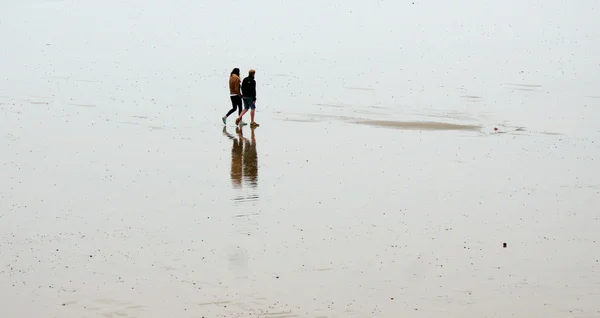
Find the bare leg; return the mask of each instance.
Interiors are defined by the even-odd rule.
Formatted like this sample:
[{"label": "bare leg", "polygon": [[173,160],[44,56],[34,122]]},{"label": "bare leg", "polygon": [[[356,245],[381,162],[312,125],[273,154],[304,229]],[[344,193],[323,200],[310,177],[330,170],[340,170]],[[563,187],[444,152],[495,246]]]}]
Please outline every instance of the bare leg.
[{"label": "bare leg", "polygon": [[247,112],[247,109],[244,109],[240,114],[238,118],[236,120],[236,125],[239,124],[239,123],[242,119],[243,115]]},{"label": "bare leg", "polygon": [[251,123],[252,123],[256,122],[254,121],[255,113],[255,109],[251,109],[250,113],[251,119]]}]

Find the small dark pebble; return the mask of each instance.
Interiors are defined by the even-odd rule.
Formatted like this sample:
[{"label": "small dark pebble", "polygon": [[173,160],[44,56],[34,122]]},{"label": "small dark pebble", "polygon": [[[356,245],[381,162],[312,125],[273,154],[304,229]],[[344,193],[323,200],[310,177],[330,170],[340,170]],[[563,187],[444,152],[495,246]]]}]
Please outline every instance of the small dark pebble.
[{"label": "small dark pebble", "polygon": [[503,243],[503,248],[506,248],[507,247],[507,243]]},{"label": "small dark pebble", "polygon": [[279,279],[279,276],[276,276],[276,279]]},{"label": "small dark pebble", "polygon": [[91,258],[92,258],[92,255],[88,256]]}]

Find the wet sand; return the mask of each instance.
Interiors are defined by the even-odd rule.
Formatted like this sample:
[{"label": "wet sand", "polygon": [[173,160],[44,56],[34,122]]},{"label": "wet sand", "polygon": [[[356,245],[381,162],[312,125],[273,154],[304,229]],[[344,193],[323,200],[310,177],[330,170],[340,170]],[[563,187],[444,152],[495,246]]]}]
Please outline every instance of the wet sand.
[{"label": "wet sand", "polygon": [[431,122],[419,121],[409,122],[393,121],[364,120],[356,123],[380,127],[385,127],[401,129],[422,130],[463,130],[467,131],[480,129],[481,127],[474,125],[456,124],[440,122]]},{"label": "wet sand", "polygon": [[[580,20],[598,26],[589,0],[565,10],[552,3],[539,8],[543,33],[531,25],[528,4],[511,3],[509,28],[499,4],[466,4],[380,2],[376,4],[351,1],[343,11],[339,5],[308,3],[243,3],[166,5],[152,0],[143,7],[117,3],[77,3],[69,1],[35,1],[7,4],[0,14],[0,28],[28,33],[0,32],[1,47],[0,114],[0,311],[2,317],[404,317],[594,317],[600,315],[600,218],[599,144],[597,84],[600,80],[594,60],[585,57],[599,51],[590,28],[581,28]],[[259,128],[223,126],[219,119],[230,107],[225,79],[233,66],[257,69]],[[257,35],[254,46],[244,46],[240,27],[252,25]],[[283,13],[291,10],[311,19],[310,25]],[[242,20],[242,13],[258,8],[254,16]],[[474,26],[453,23],[474,18]],[[228,20],[238,11],[241,20]],[[520,39],[508,36],[522,30]],[[551,21],[561,21],[560,31]],[[467,12],[486,12],[477,17]]]}]

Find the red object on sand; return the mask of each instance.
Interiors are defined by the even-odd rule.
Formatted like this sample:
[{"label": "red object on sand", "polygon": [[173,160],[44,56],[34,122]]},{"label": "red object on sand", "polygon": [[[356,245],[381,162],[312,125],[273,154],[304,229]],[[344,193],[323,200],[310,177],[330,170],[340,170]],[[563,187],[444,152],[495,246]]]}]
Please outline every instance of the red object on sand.
[{"label": "red object on sand", "polygon": [[498,128],[496,127],[495,126],[494,131],[498,131]]}]

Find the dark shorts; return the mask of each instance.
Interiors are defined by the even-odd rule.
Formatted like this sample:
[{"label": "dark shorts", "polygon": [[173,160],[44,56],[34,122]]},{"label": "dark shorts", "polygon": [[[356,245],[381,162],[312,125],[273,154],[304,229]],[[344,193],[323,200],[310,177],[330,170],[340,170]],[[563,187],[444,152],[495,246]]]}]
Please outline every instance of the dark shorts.
[{"label": "dark shorts", "polygon": [[255,106],[254,98],[250,97],[243,97],[244,108],[247,110],[248,109],[253,109],[257,108]]}]

